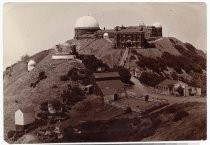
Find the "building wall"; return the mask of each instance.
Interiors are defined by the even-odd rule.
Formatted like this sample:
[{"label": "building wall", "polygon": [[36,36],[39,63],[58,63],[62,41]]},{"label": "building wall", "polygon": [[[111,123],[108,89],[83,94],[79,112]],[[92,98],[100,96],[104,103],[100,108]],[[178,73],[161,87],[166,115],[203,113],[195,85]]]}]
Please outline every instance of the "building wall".
[{"label": "building wall", "polygon": [[34,112],[32,113],[24,113],[23,115],[24,121],[24,125],[30,124],[34,122],[35,120],[35,113]]},{"label": "building wall", "polygon": [[25,125],[15,125],[16,131],[23,131],[25,129],[30,128],[28,127],[32,124],[29,124]]},{"label": "building wall", "polygon": [[126,44],[127,41],[130,40],[132,41],[132,48],[140,48],[144,47],[146,41],[144,36],[144,32],[138,31],[140,32],[136,31],[138,32],[118,32],[115,34],[116,46],[118,48],[122,48],[122,49],[127,47]]},{"label": "building wall", "polygon": [[201,92],[201,88],[196,88],[196,96],[201,96],[202,95]]},{"label": "building wall", "polygon": [[20,110],[17,110],[15,113],[15,124],[18,125],[25,125],[33,123],[35,120],[35,113],[34,112],[28,113],[24,113]]},{"label": "building wall", "polygon": [[147,32],[148,38],[153,37],[162,37],[162,28],[160,27],[161,28],[157,28],[153,26],[147,26]]},{"label": "building wall", "polygon": [[168,95],[172,94],[173,90],[171,93],[168,87],[166,86],[156,86],[155,91],[155,92],[159,94]]},{"label": "building wall", "polygon": [[91,33],[93,33],[99,30],[99,28],[83,29],[85,28],[75,28],[75,39],[79,39],[81,37],[78,37],[84,34]]},{"label": "building wall", "polygon": [[15,113],[15,124],[18,125],[24,125],[24,119],[23,121],[24,117],[23,119],[23,113],[19,110],[18,109]]}]

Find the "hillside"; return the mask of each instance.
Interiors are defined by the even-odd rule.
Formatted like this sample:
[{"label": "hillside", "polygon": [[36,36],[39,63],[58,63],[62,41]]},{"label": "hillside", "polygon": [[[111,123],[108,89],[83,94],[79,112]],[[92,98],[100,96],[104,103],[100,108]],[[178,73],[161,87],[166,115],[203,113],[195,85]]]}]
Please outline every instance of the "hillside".
[{"label": "hillside", "polygon": [[[32,72],[27,72],[27,62],[20,62],[16,64],[12,67],[11,76],[5,74],[4,81],[4,110],[5,130],[6,132],[9,128],[14,130],[14,114],[16,110],[20,107],[32,106],[36,106],[42,102],[50,99],[59,97],[64,89],[66,88],[70,81],[64,82],[60,81],[60,76],[67,74],[70,69],[74,67],[79,67],[84,68],[83,64],[77,62],[73,62],[64,60],[52,60],[51,57],[54,52],[53,51],[49,51],[48,55],[44,56],[41,61],[37,64],[36,68],[31,71]],[[37,79],[41,71],[44,71],[47,77],[46,79],[42,80],[37,84],[35,88],[31,87],[31,83],[34,83]],[[60,86],[56,90],[53,86]],[[11,127],[12,124],[12,128]]]},{"label": "hillside", "polygon": [[[54,50],[47,50],[36,54],[32,56],[28,59],[24,61],[20,61],[8,68],[4,72],[4,127],[5,135],[9,129],[14,129],[14,114],[16,110],[20,107],[31,106],[31,105],[35,106],[39,104],[44,101],[54,98],[60,97],[62,93],[68,86],[73,81],[61,81],[60,78],[63,75],[67,74],[70,69],[74,67],[80,68],[84,68],[84,64],[77,62],[73,61],[59,60],[52,60],[50,56],[55,53]],[[193,76],[192,74],[195,73],[201,75],[203,70],[206,70],[206,57],[204,53],[189,46],[174,38],[165,38],[165,37],[157,41],[153,42],[155,44],[155,48],[149,48],[136,50],[131,53],[135,58],[125,64],[132,63],[136,67],[146,72],[151,70],[158,77],[166,77],[167,74],[169,78],[173,74],[186,76],[192,80]],[[126,50],[118,49],[113,49],[113,44],[108,41],[104,39],[84,39],[82,40],[69,40],[66,42],[70,44],[75,43],[80,54],[92,54],[104,62],[111,67],[118,65],[123,53]],[[29,59],[34,59],[37,63],[36,67],[30,72],[27,71],[27,63]],[[38,82],[37,87],[30,87],[32,83],[36,82],[38,77],[41,72],[45,72],[46,78]],[[169,56],[174,56],[174,61],[167,61]],[[186,65],[182,62],[177,60],[181,58],[185,58]],[[173,72],[172,74],[164,73],[169,69]],[[184,70],[183,73],[177,72],[181,70],[179,69]],[[190,51],[189,55],[185,54]],[[162,137],[166,137],[163,134]],[[205,84],[203,87],[206,88]]]},{"label": "hillside", "polygon": [[157,113],[141,118],[130,118],[121,117],[114,119],[106,121],[107,120],[97,121],[89,121],[85,122],[78,127],[83,133],[79,135],[77,134],[72,134],[67,131],[73,127],[70,124],[67,130],[66,128],[66,134],[64,134],[64,142],[78,142],[82,141],[91,142],[106,141],[110,142],[123,141],[172,141],[177,140],[175,141],[188,140],[197,140],[206,139],[206,105],[203,103],[199,103],[193,102],[195,103],[187,103],[175,104],[166,108],[162,110]]}]

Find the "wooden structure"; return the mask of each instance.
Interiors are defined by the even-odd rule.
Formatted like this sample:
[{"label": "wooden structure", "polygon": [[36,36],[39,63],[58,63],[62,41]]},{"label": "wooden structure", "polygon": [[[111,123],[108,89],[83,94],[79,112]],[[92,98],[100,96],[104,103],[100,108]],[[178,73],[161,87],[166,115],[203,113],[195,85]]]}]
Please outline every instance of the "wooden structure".
[{"label": "wooden structure", "polygon": [[15,114],[15,126],[17,131],[20,131],[26,129],[32,124],[35,122],[35,112],[33,107],[24,107],[26,108],[21,108],[16,111]]}]

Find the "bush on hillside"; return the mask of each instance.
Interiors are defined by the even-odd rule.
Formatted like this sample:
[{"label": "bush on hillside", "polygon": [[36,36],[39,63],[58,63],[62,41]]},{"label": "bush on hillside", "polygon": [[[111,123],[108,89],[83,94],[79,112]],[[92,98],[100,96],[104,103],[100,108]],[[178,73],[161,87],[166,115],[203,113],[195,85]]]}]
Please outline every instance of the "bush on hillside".
[{"label": "bush on hillside", "polygon": [[141,83],[146,84],[146,85],[154,87],[155,86],[165,79],[163,76],[155,74],[156,73],[144,72],[143,72],[140,77],[139,79]]},{"label": "bush on hillside", "polygon": [[61,77],[60,75],[60,80],[63,81],[68,81],[69,79],[70,78],[66,75],[62,75]]},{"label": "bush on hillside", "polygon": [[21,57],[21,61],[26,61],[31,57],[27,54],[26,54],[22,56]]},{"label": "bush on hillside", "polygon": [[185,45],[186,48],[192,52],[196,52],[196,48],[192,45],[191,44],[186,42]]},{"label": "bush on hillside", "polygon": [[202,73],[202,69],[206,70],[206,59],[194,52],[187,50],[180,45],[175,45],[175,47],[182,55],[179,56],[173,55],[167,52],[164,52],[161,57],[154,58],[148,57],[146,57],[140,54],[135,51],[132,53],[134,53],[138,56],[139,60],[137,63],[138,66],[142,68],[148,68],[159,74],[164,70],[168,69],[167,68],[167,66],[173,68],[177,73],[182,74],[182,69],[186,71],[188,74],[191,70],[192,71],[199,73]]},{"label": "bush on hillside", "polygon": [[136,57],[133,55],[131,55],[130,58],[130,60],[136,60]]},{"label": "bush on hillside", "polygon": [[67,74],[70,78],[72,74],[73,73],[78,71],[78,69],[74,67],[70,69]]},{"label": "bush on hillside", "polygon": [[8,139],[9,138],[12,138],[15,134],[16,133],[15,130],[9,130],[7,134]]},{"label": "bush on hillside", "polygon": [[78,87],[73,87],[70,89],[66,90],[65,89],[61,95],[61,98],[64,100],[62,101],[68,104],[73,104],[71,105],[75,104],[75,103],[80,101],[84,99],[84,94],[80,88]]},{"label": "bush on hillside", "polygon": [[167,66],[165,61],[162,59],[158,57],[159,58],[153,59],[155,58],[146,57],[140,54],[138,54],[139,61],[137,63],[138,66],[142,68],[146,68],[146,67],[152,70],[157,73],[159,73],[166,69]]},{"label": "bush on hillside", "polygon": [[175,121],[175,122],[180,120],[185,117],[189,116],[189,113],[185,111],[180,111],[176,113],[174,117],[173,121]]},{"label": "bush on hillside", "polygon": [[38,80],[39,78],[39,80],[43,80],[43,79],[47,78],[46,73],[45,75],[45,71],[43,71],[39,72]]},{"label": "bush on hillside", "polygon": [[81,55],[79,56],[86,68],[92,72],[95,72],[98,67],[105,67],[107,71],[108,69],[109,71],[109,69],[108,65],[101,60],[97,58],[93,55]]},{"label": "bush on hillside", "polygon": [[129,83],[130,79],[131,79],[131,75],[129,70],[127,68],[120,66],[114,66],[113,70],[118,72],[122,81],[123,82],[125,83]]},{"label": "bush on hillside", "polygon": [[55,84],[53,84],[52,88],[57,88],[59,87]]}]

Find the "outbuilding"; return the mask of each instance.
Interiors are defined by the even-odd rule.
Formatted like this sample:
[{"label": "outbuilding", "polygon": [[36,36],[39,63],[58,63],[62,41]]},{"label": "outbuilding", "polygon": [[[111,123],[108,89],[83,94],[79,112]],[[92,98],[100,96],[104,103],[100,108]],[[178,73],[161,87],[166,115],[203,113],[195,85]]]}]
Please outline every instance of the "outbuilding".
[{"label": "outbuilding", "polygon": [[29,126],[35,122],[35,112],[33,107],[24,107],[26,108],[21,108],[16,111],[15,114],[15,126],[17,131],[23,130],[28,128]]},{"label": "outbuilding", "polygon": [[120,76],[118,72],[104,72],[102,73],[95,73],[93,74],[95,79],[95,91],[94,89],[95,94],[103,97],[104,98],[104,102],[109,102],[118,100],[118,99],[126,97],[126,93],[124,83],[120,80]]},{"label": "outbuilding", "polygon": [[124,85],[121,81],[122,80],[106,80],[104,81],[98,81],[96,82],[95,93],[98,95],[103,97],[104,98],[104,102],[116,101],[117,100],[121,98],[125,98],[126,97],[126,93]]},{"label": "outbuilding", "polygon": [[181,81],[177,80],[175,80],[165,79],[165,80],[158,84],[155,88],[156,93],[167,95],[176,95],[185,96],[189,96],[189,93],[187,87],[188,89],[188,85],[185,83]]}]

